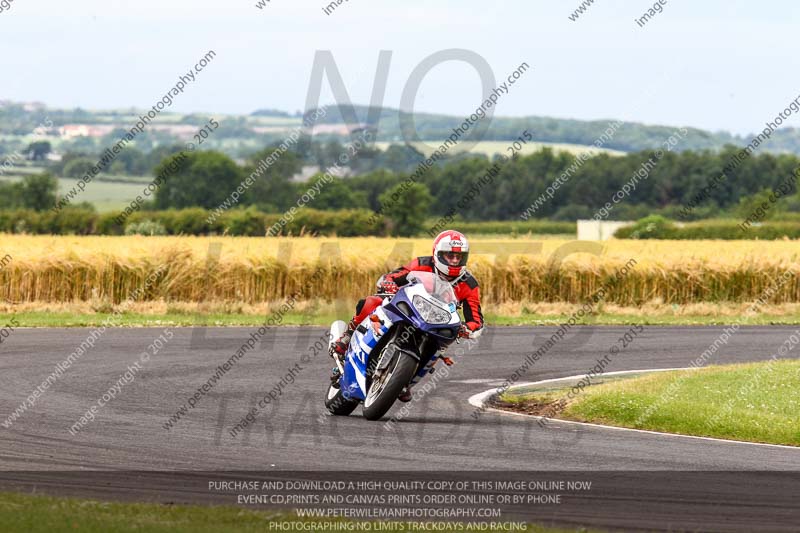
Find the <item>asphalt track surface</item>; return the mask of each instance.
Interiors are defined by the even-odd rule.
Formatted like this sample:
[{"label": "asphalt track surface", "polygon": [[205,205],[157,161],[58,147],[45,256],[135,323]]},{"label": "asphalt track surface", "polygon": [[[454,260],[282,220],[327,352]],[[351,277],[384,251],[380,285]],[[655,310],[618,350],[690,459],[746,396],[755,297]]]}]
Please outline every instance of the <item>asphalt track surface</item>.
[{"label": "asphalt track surface", "polygon": [[[328,417],[322,402],[332,364],[327,355],[308,348],[327,333],[323,328],[272,327],[263,342],[239,362],[168,431],[163,425],[236,351],[254,330],[247,328],[170,329],[174,337],[145,364],[132,383],[125,384],[112,401],[98,410],[97,418],[72,436],[68,429],[133,365],[164,328],[109,330],[8,429],[0,427],[0,487],[28,490],[33,484],[51,491],[161,501],[214,501],[214,497],[187,482],[153,486],[158,472],[299,472],[339,471],[486,472],[609,473],[623,487],[653,488],[647,472],[660,472],[662,488],[647,496],[654,503],[670,501],[686,527],[714,530],[773,524],[776,531],[798,519],[796,482],[777,492],[780,477],[763,478],[768,472],[800,474],[800,450],[674,437],[552,423],[545,430],[526,418],[486,412],[474,419],[468,397],[503,383],[556,329],[551,327],[494,328],[472,349],[462,354],[434,391],[409,404],[407,415],[388,430],[383,422],[368,422],[360,416],[360,408],[350,417]],[[90,329],[19,329],[0,346],[0,423],[88,336]],[[605,371],[684,367],[714,342],[723,327],[646,327],[633,344],[616,354]],[[586,373],[629,327],[583,327],[558,343],[520,379],[534,381]],[[685,483],[672,486],[662,477],[675,472],[752,472],[752,479],[762,479],[766,487],[789,498],[775,502],[768,516],[759,505],[744,506],[741,500],[759,495],[725,494],[727,481],[708,476],[702,494],[719,494],[721,499],[685,499]],[[767,360],[797,327],[742,327],[710,360],[714,364]],[[608,496],[603,517],[572,511],[573,522],[601,526],[670,528],[656,512],[634,504],[637,494]],[[233,437],[229,431],[277,385],[292,367],[300,368],[293,383],[285,384],[246,430]],[[118,471],[101,490],[88,476],[82,484],[79,472]],[[725,509],[737,519],[723,523],[710,518]],[[570,517],[552,515],[553,521],[570,524]],[[396,414],[403,405],[398,403],[388,415]],[[151,477],[133,473],[151,471]]]}]

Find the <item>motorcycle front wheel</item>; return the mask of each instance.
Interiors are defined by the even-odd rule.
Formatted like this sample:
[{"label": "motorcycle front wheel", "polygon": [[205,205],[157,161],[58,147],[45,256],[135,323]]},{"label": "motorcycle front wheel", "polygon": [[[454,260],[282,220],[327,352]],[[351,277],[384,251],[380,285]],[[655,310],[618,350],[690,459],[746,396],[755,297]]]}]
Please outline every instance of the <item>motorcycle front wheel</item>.
[{"label": "motorcycle front wheel", "polygon": [[380,377],[372,382],[364,402],[363,416],[369,420],[378,420],[386,414],[397,399],[403,388],[410,382],[417,370],[418,364],[417,360],[405,353],[398,350],[394,357],[394,359]]}]

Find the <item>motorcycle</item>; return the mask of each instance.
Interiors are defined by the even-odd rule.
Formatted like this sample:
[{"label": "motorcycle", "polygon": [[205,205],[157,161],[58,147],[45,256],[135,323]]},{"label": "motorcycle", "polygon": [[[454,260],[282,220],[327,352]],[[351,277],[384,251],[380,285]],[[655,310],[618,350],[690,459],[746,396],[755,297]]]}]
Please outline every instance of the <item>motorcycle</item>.
[{"label": "motorcycle", "polygon": [[[359,324],[353,334],[343,361],[335,358],[339,374],[330,380],[325,405],[332,415],[348,416],[363,402],[363,416],[369,420],[378,420],[388,412],[404,388],[416,378],[420,379],[433,371],[441,352],[458,339],[461,323],[458,311],[458,301],[451,285],[432,272],[413,272],[407,275],[408,282],[393,295],[383,294],[384,302]],[[343,320],[332,322],[329,340],[330,344],[341,337],[347,326]]]}]

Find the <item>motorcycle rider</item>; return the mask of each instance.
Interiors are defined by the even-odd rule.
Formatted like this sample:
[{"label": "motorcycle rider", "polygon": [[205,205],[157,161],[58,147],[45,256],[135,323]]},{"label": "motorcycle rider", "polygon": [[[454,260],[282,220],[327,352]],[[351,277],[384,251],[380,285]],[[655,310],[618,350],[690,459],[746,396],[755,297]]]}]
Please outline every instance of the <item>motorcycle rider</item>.
[{"label": "motorcycle rider", "polygon": [[[463,234],[454,230],[444,230],[434,239],[432,256],[419,257],[389,273],[382,277],[379,292],[385,294],[395,294],[399,288],[407,283],[407,275],[414,271],[435,272],[444,280],[451,284],[464,314],[464,323],[459,334],[460,338],[477,339],[481,334],[484,326],[484,322],[480,304],[480,291],[478,282],[466,268],[469,252],[469,243]],[[378,307],[384,302],[382,296],[370,296],[360,301],[356,309],[356,314],[348,324],[347,328],[340,338],[332,344],[331,357],[342,359],[347,350],[353,333],[358,325]],[[401,394],[398,399],[405,402],[411,400],[410,385]]]}]

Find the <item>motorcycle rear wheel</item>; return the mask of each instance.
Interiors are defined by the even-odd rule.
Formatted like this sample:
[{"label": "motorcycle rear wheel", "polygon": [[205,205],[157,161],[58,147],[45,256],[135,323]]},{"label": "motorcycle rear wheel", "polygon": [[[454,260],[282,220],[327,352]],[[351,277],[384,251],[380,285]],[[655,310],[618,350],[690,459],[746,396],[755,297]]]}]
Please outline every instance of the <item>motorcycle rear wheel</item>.
[{"label": "motorcycle rear wheel", "polygon": [[360,402],[358,400],[348,399],[344,397],[338,384],[339,383],[331,383],[328,390],[326,398],[325,405],[329,412],[336,416],[348,416],[354,411]]}]

